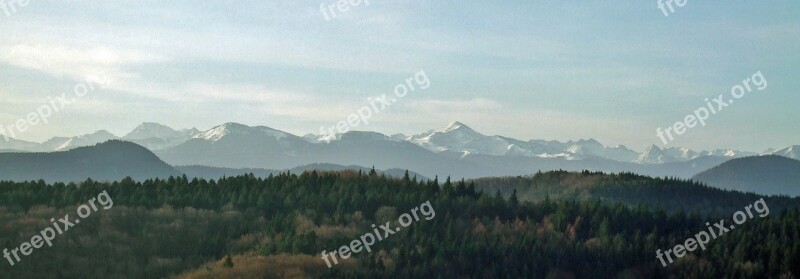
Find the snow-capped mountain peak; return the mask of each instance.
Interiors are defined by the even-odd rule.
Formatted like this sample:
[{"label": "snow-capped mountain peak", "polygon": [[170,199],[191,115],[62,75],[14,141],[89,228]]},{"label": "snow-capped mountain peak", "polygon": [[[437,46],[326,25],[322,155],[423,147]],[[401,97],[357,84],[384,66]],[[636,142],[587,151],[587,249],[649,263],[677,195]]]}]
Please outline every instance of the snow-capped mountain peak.
[{"label": "snow-capped mountain peak", "polygon": [[565,148],[563,151],[577,155],[592,156],[624,162],[635,162],[639,154],[623,146],[607,147],[602,144],[598,141],[592,138],[585,140],[580,140],[573,143],[567,142],[572,144]]},{"label": "snow-capped mountain peak", "polygon": [[714,156],[729,157],[734,158],[750,156],[757,155],[757,153],[753,152],[742,151],[731,149],[716,149],[712,151],[704,151],[700,153],[701,155],[708,156]]},{"label": "snow-capped mountain peak", "polygon": [[786,157],[797,160],[800,160],[800,145],[794,145],[772,152],[772,154]]},{"label": "snow-capped mountain peak", "polygon": [[403,140],[396,139],[377,132],[361,131],[350,131],[346,133],[340,135],[340,139],[344,140],[361,141],[385,141],[398,142],[402,142]]},{"label": "snow-capped mountain peak", "polygon": [[662,163],[671,162],[670,157],[666,156],[666,155],[662,149],[655,145],[651,145],[640,155],[636,161],[637,163],[646,164],[658,164]]},{"label": "snow-capped mountain peak", "polygon": [[290,134],[264,126],[251,127],[246,125],[231,122],[213,128],[195,135],[193,138],[197,139],[201,139],[209,141],[218,141],[230,135],[265,135],[273,137],[277,140],[290,136]]},{"label": "snow-capped mountain peak", "polygon": [[[213,143],[225,140],[223,146],[261,146],[274,144],[275,149],[288,154],[293,154],[317,144],[340,143],[368,146],[374,143],[384,144],[388,141],[414,144],[435,153],[447,152],[459,155],[463,158],[484,155],[516,157],[560,158],[570,160],[601,159],[642,164],[658,164],[690,161],[704,156],[734,158],[757,155],[757,153],[728,149],[719,149],[699,152],[686,148],[650,146],[643,152],[634,151],[622,145],[607,147],[597,140],[592,138],[564,142],[553,140],[534,139],[526,141],[497,135],[489,136],[476,131],[462,122],[454,121],[442,128],[430,130],[420,134],[409,136],[398,134],[390,136],[372,132],[351,132],[342,134],[324,135],[308,134],[302,138],[282,131],[263,126],[251,126],[230,122],[202,131],[193,128],[178,130],[156,123],[146,122],[139,125],[123,138],[152,150],[165,150],[182,145],[191,139],[191,145],[196,145],[198,140]],[[119,138],[107,131],[101,130],[94,133],[75,137],[56,137],[40,144],[12,140],[0,147],[0,151],[57,151],[92,145],[110,140]],[[776,151],[772,150],[760,154],[774,154],[797,159],[800,146],[794,145]]]},{"label": "snow-capped mountain peak", "polygon": [[49,140],[42,144],[48,149],[56,151],[62,151],[84,146],[90,146],[110,140],[120,138],[105,130],[100,130],[93,133],[74,137],[56,137]]},{"label": "snow-capped mountain peak", "polygon": [[243,126],[244,125],[233,123],[225,123],[227,124],[220,125],[212,128],[206,131],[199,133],[192,138],[198,139],[202,139],[210,141],[217,141],[229,134],[234,133],[238,130],[243,129],[239,125]]},{"label": "snow-capped mountain peak", "polygon": [[149,122],[145,122],[136,127],[135,129],[126,135],[123,139],[139,144],[151,150],[160,150],[175,146],[184,142],[191,138],[195,135],[201,133],[196,129],[186,129],[178,131],[167,126],[161,124]]},{"label": "snow-capped mountain peak", "polygon": [[497,136],[487,136],[477,132],[460,122],[454,121],[445,128],[437,130],[432,130],[428,132],[412,136],[409,141],[434,152],[450,151],[459,152],[469,151],[472,153],[491,154],[496,155],[502,154],[508,151],[508,146],[512,144]]},{"label": "snow-capped mountain peak", "polygon": [[393,136],[388,136],[380,133],[367,131],[350,131],[345,133],[338,133],[330,135],[316,135],[310,134],[303,137],[306,140],[313,143],[330,143],[338,141],[363,142],[362,143],[378,141],[405,142],[407,138],[404,135],[400,134]]},{"label": "snow-capped mountain peak", "polygon": [[582,139],[569,146],[566,150],[571,153],[591,155],[604,148],[606,148],[602,144],[595,140],[590,138],[591,139],[585,140]]},{"label": "snow-capped mountain peak", "polygon": [[167,126],[161,124],[149,122],[145,122],[136,127],[136,128],[125,136],[124,135],[124,139],[133,140],[138,140],[151,138],[170,139],[177,138],[181,138],[185,137],[183,134]]},{"label": "snow-capped mountain peak", "polygon": [[188,129],[182,129],[177,131],[186,138],[192,138],[196,135],[201,133],[201,131],[196,128],[192,128]]},{"label": "snow-capped mountain peak", "polygon": [[453,121],[445,128],[441,130],[439,130],[443,133],[454,132],[452,131],[462,130],[470,132],[476,132],[470,128],[462,123],[457,121]]}]

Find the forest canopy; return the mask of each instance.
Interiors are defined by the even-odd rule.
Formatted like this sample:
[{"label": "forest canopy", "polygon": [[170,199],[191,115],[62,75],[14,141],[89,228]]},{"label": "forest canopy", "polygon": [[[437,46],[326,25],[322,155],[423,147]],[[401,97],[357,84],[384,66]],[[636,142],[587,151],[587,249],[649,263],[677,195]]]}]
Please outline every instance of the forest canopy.
[{"label": "forest canopy", "polygon": [[[184,176],[138,182],[129,179],[113,182],[85,181],[81,183],[0,182],[0,243],[12,248],[48,225],[50,218],[74,212],[74,208],[105,190],[113,198],[114,208],[96,213],[54,241],[54,247],[41,249],[13,267],[4,262],[0,269],[6,278],[207,278],[237,275],[247,278],[314,277],[325,278],[671,278],[791,278],[800,273],[800,214],[796,198],[766,199],[773,211],[767,218],[752,220],[711,243],[706,251],[696,251],[665,268],[657,261],[655,251],[683,242],[693,232],[704,229],[707,222],[729,217],[733,212],[718,213],[687,209],[674,210],[605,199],[599,193],[647,195],[673,195],[678,190],[691,198],[683,201],[690,204],[709,199],[707,188],[686,181],[642,178],[637,176],[558,172],[538,174],[530,185],[552,189],[563,186],[566,177],[596,191],[595,196],[545,195],[538,199],[523,199],[513,186],[510,193],[479,191],[475,181],[419,181],[413,177],[391,178],[374,173],[346,172],[285,173],[265,178],[246,175],[213,180],[189,179]],[[416,223],[376,245],[371,253],[362,253],[329,270],[320,256],[321,251],[337,247],[373,229],[369,225],[392,219],[428,200],[437,213],[435,220]],[[756,200],[758,196],[733,193],[716,200],[743,207]]]}]

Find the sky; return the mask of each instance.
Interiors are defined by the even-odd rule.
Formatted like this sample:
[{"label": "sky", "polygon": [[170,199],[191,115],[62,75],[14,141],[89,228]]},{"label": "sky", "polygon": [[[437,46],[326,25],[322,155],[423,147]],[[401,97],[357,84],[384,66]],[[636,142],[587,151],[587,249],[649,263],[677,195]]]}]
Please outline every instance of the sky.
[{"label": "sky", "polygon": [[[121,137],[142,122],[156,122],[175,128],[207,129],[228,122],[266,126],[296,134],[320,133],[320,128],[335,125],[383,94],[393,94],[395,87],[422,70],[431,82],[429,88],[415,90],[369,118],[369,124],[354,129],[391,133],[417,134],[457,120],[484,134],[509,136],[520,139],[572,140],[593,138],[609,146],[620,144],[639,151],[650,145],[701,149],[732,148],[755,151],[800,144],[800,4],[797,0],[718,3],[690,0],[665,16],[656,0],[583,3],[576,1],[532,1],[370,0],[368,4],[355,0],[346,11],[339,11],[334,0],[176,1],[0,0],[0,45],[0,123],[6,130],[33,113],[45,114],[44,105],[58,108],[45,119],[15,132],[15,138],[40,142],[54,136],[73,136],[105,129]],[[666,144],[656,135],[657,128],[668,128],[721,94],[730,95],[731,88],[760,71],[769,85],[763,90],[754,90],[706,120],[706,125],[693,127]]]}]

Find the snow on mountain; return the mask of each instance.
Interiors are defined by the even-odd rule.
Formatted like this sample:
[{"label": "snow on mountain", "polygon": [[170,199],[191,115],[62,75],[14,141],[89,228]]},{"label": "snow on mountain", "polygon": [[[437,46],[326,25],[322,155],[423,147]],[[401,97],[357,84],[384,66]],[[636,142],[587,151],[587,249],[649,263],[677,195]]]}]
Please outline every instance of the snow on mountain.
[{"label": "snow on mountain", "polygon": [[655,145],[651,145],[651,146],[647,148],[644,152],[640,154],[635,163],[646,164],[659,164],[668,163],[676,161],[674,157],[667,154],[662,149]]},{"label": "snow on mountain", "polygon": [[738,158],[756,155],[756,153],[752,152],[742,151],[730,149],[718,149],[710,151],[703,151],[699,152],[686,148],[679,148],[675,147],[671,148],[661,149],[654,145],[643,152],[635,161],[636,163],[645,164],[657,164],[675,162],[686,162],[706,156],[719,157]]},{"label": "snow on mountain", "polygon": [[329,143],[332,141],[340,140],[342,135],[344,135],[342,133],[326,134],[321,135],[313,134],[310,133],[305,135],[302,138],[308,142],[313,143]]},{"label": "snow on mountain", "polygon": [[229,135],[238,134],[249,134],[252,130],[250,127],[243,125],[235,123],[229,123],[220,125],[206,131],[202,132],[198,134],[193,137],[195,139],[202,139],[208,141],[218,141],[225,137]]},{"label": "snow on mountain", "polygon": [[319,143],[323,137],[323,136],[312,134],[310,133],[303,136],[302,137],[302,138],[310,143]]},{"label": "snow on mountain", "polygon": [[329,135],[322,135],[308,134],[302,137],[302,138],[311,143],[320,143],[329,144],[333,142],[345,140],[366,142],[371,140],[382,141],[405,142],[408,137],[404,135],[400,134],[389,136],[375,132],[361,131],[351,131],[344,133],[337,133]]},{"label": "snow on mountain", "polygon": [[494,155],[502,155],[507,153],[512,144],[503,138],[498,136],[487,136],[477,132],[460,122],[453,122],[445,128],[438,130],[434,130],[410,137],[409,141],[434,152],[452,151],[457,152],[465,152]]},{"label": "snow on mountain", "polygon": [[548,158],[565,158],[571,160],[577,160],[592,156],[627,162],[634,161],[639,154],[624,147],[618,147],[608,148],[593,139],[563,143],[556,141],[532,140],[527,142],[511,138],[499,136],[487,136],[477,132],[460,122],[453,122],[443,129],[435,130],[410,137],[409,141],[434,152],[451,151],[466,154],[476,154],[533,157]]},{"label": "snow on mountain", "polygon": [[342,134],[337,134],[335,140],[340,141],[345,140],[356,142],[368,142],[377,141],[400,142],[404,142],[404,140],[391,137],[385,135],[380,133],[375,132],[359,131],[352,131]]},{"label": "snow on mountain", "polygon": [[606,147],[602,149],[597,151],[594,155],[600,157],[622,162],[632,162],[639,158],[638,157],[639,153],[629,149],[622,145],[611,147]]},{"label": "snow on mountain", "polygon": [[297,137],[288,133],[263,126],[252,127],[236,123],[227,123],[195,135],[192,137],[195,139],[202,139],[208,141],[218,141],[229,136],[267,136],[272,137],[278,140],[290,136]]},{"label": "snow on mountain", "polygon": [[139,144],[151,150],[159,150],[175,146],[184,142],[198,133],[197,129],[186,130],[178,131],[164,125],[156,123],[147,123],[147,122],[139,125],[132,131],[122,138],[124,139]]},{"label": "snow on mountain", "polygon": [[548,141],[546,140],[531,140],[527,142],[533,145],[542,147],[546,148],[550,150],[558,150],[563,151],[565,150],[574,144],[572,141],[566,142],[566,143],[553,140]]},{"label": "snow on mountain", "polygon": [[186,138],[192,138],[197,135],[201,133],[201,131],[195,128],[190,128],[192,129],[181,129],[177,131]]},{"label": "snow on mountain", "polygon": [[[309,134],[302,137],[267,127],[261,126],[252,127],[236,123],[226,123],[202,132],[194,128],[178,130],[156,123],[142,123],[121,139],[136,143],[154,151],[176,158],[191,158],[188,162],[213,164],[215,156],[228,156],[225,161],[232,165],[249,162],[258,163],[268,157],[282,160],[314,163],[320,158],[297,158],[303,154],[310,156],[314,152],[322,152],[334,160],[333,154],[341,154],[330,149],[343,148],[354,151],[371,146],[390,146],[402,149],[412,146],[453,158],[487,158],[484,156],[496,156],[521,161],[536,158],[575,161],[595,158],[646,165],[686,162],[708,156],[718,158],[736,158],[757,155],[756,153],[729,149],[720,149],[699,152],[686,148],[660,148],[654,144],[640,153],[623,146],[608,147],[594,139],[562,142],[553,140],[532,140],[524,141],[502,136],[488,136],[474,130],[461,122],[455,121],[443,128],[411,136],[397,134],[389,136],[373,132],[361,132],[355,131],[342,134],[324,135]],[[104,130],[77,137],[55,137],[41,144],[12,139],[8,141],[0,140],[0,152],[19,151],[57,151],[92,145],[119,138]],[[791,146],[780,150],[761,153],[778,155],[798,159],[798,146]],[[255,154],[242,149],[260,149]],[[241,161],[237,156],[245,156],[247,160]],[[208,151],[213,146],[220,150]]]},{"label": "snow on mountain", "polygon": [[672,158],[672,161],[686,161],[690,160],[695,159],[701,156],[701,154],[697,152],[687,148],[682,148],[675,147],[663,149],[663,153]]},{"label": "snow on mountain", "polygon": [[564,151],[574,154],[586,156],[593,156],[623,162],[630,162],[635,161],[640,154],[631,150],[624,146],[607,147],[592,138],[587,140],[580,140],[576,142],[568,142],[569,146]]},{"label": "snow on mountain", "polygon": [[716,150],[709,151],[705,151],[701,152],[702,155],[709,156],[731,157],[734,158],[746,157],[751,156],[758,155],[758,153],[754,152],[742,151],[731,149],[714,149]]},{"label": "snow on mountain", "polygon": [[512,156],[535,156],[538,154],[532,154],[534,153],[530,150],[522,146],[515,144],[509,144],[507,148],[506,152],[501,155]]},{"label": "snow on mountain", "polygon": [[593,154],[596,152],[605,148],[602,144],[597,141],[593,139],[587,140],[580,140],[574,143],[567,147],[565,151],[576,154]]},{"label": "snow on mountain", "polygon": [[720,149],[712,151],[703,151],[699,152],[686,148],[681,148],[675,147],[662,149],[654,145],[652,145],[645,150],[635,161],[636,163],[645,164],[658,164],[676,162],[684,162],[693,160],[704,156],[725,157],[737,158],[743,156],[747,156],[751,153],[732,150],[724,150]]},{"label": "snow on mountain", "polygon": [[64,151],[79,147],[92,146],[109,140],[120,139],[118,137],[105,130],[101,130],[93,133],[74,137],[55,137],[43,143],[42,146],[49,151]]},{"label": "snow on mountain", "polygon": [[511,156],[547,158],[560,158],[568,160],[579,160],[587,158],[584,154],[577,154],[554,148],[550,146],[532,142],[520,142],[514,139],[504,138],[508,141],[514,143],[509,148],[508,152],[501,154],[505,156]]},{"label": "snow on mountain", "polygon": [[511,144],[507,147],[508,151],[501,155],[512,156],[519,156],[536,157],[547,158],[566,157],[570,157],[573,159],[578,159],[578,156],[563,151],[565,145],[561,144],[553,144],[543,141],[522,141],[515,139],[506,137],[498,136],[501,139]]},{"label": "snow on mountain", "polygon": [[401,133],[397,133],[399,134],[395,134],[391,135],[391,137],[399,140],[403,140],[404,141],[409,139],[409,136],[406,135]]},{"label": "snow on mountain", "polygon": [[798,156],[798,155],[800,151],[800,145],[794,145],[772,152],[771,154],[782,156],[797,160],[800,160],[800,156]]},{"label": "snow on mountain", "polygon": [[63,145],[71,139],[72,138],[66,137],[54,137],[42,143],[41,144],[44,150],[49,151],[53,151],[57,149],[59,147]]},{"label": "snow on mountain", "polygon": [[183,138],[185,135],[167,126],[155,123],[151,123],[145,122],[136,127],[135,129],[123,137],[124,139],[129,140],[136,140],[152,138],[170,139],[173,138]]},{"label": "snow on mountain", "polygon": [[257,126],[253,127],[236,123],[226,123],[198,133],[185,142],[170,148],[159,150],[156,154],[170,164],[179,165],[200,165],[218,167],[247,168],[251,167],[277,169],[301,165],[309,163],[300,157],[316,145],[303,138],[278,130],[263,126]]}]

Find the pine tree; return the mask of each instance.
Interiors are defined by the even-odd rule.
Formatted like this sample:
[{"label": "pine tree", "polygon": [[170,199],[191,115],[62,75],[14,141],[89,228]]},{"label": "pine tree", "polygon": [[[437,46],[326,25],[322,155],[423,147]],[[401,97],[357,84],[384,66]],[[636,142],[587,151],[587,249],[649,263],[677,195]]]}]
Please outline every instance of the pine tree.
[{"label": "pine tree", "polygon": [[517,189],[514,189],[510,197],[509,198],[509,202],[512,207],[512,208],[516,208],[519,204],[519,200],[517,194]]}]

